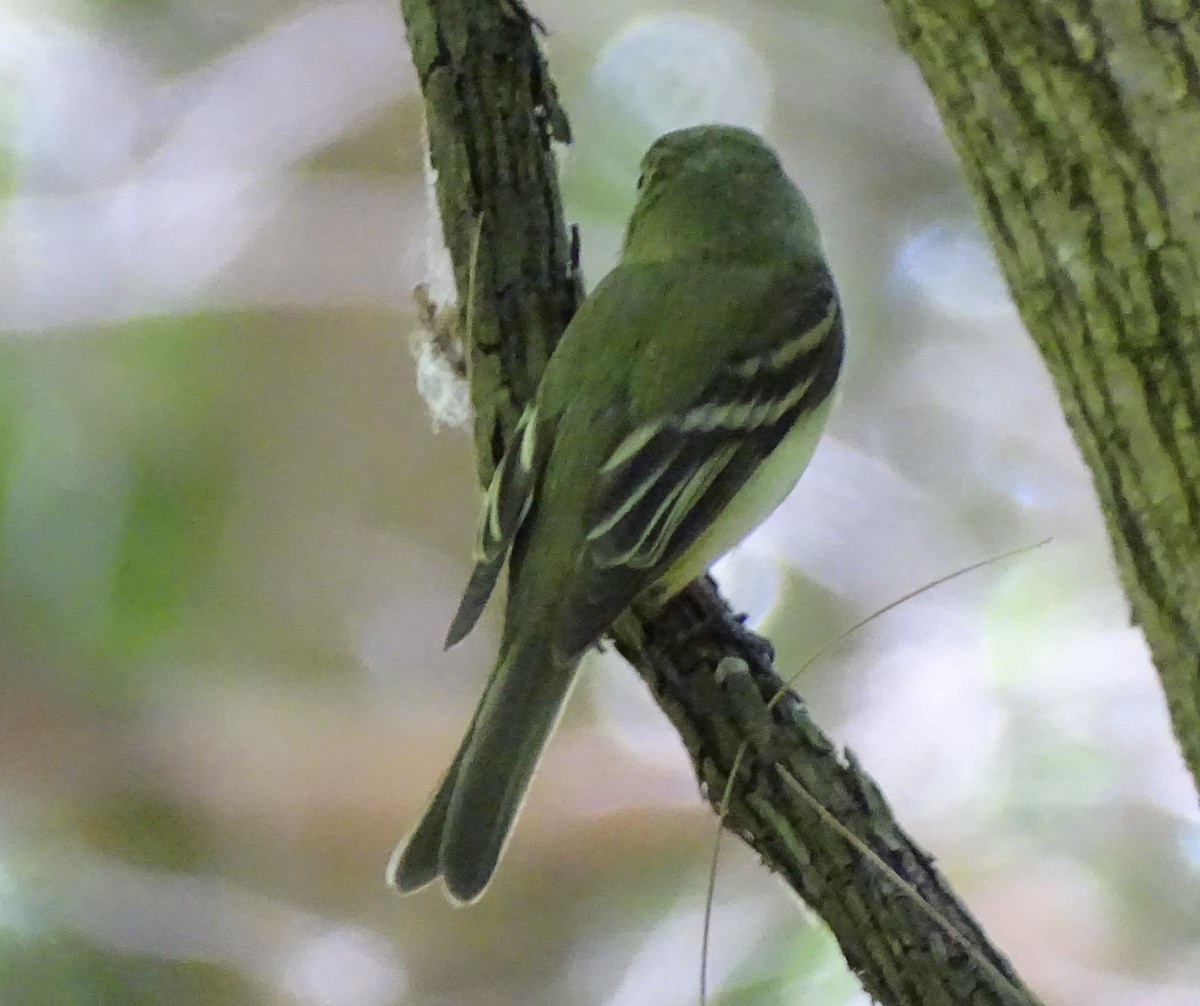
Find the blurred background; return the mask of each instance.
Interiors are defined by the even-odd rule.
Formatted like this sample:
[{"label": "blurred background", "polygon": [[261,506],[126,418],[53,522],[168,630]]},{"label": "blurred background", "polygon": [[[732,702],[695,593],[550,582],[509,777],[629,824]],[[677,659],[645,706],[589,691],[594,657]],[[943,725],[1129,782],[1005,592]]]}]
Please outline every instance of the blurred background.
[{"label": "blurred background", "polygon": [[[451,654],[439,648],[466,574],[477,500],[469,437],[434,420],[415,389],[413,285],[442,277],[423,171],[420,102],[395,3],[276,0],[1,0],[0,34],[0,1002],[25,1006],[506,1004],[695,1002],[706,872],[715,830],[678,744],[633,674],[611,655],[592,659],[543,766],[493,889],[476,908],[452,911],[434,890],[403,900],[383,889],[383,867],[456,747],[495,650],[497,612]],[[924,583],[993,554],[1051,537],[1053,542],[939,586],[824,651],[797,680],[819,723],[854,750],[1026,979],[1055,1006],[1182,1006],[1200,1001],[1200,825],[1143,641],[1129,625],[1090,482],[1000,278],[920,78],[895,45],[880,3],[751,0],[740,7],[544,0],[550,60],[578,141],[561,155],[569,219],[580,221],[590,282],[612,263],[642,150],[659,131],[696,121],[727,120],[764,130],[816,207],[846,306],[851,344],[840,400],[814,465],[782,509],[717,570],[730,595],[772,636],[787,674],[866,614]],[[866,1003],[826,932],[732,840],[722,854],[712,939],[714,1003]]]}]

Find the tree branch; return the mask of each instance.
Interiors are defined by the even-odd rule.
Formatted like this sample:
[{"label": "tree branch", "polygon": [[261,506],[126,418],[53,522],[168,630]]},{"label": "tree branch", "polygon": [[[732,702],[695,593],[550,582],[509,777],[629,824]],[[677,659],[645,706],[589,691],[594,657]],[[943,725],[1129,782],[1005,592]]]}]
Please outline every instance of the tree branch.
[{"label": "tree branch", "polygon": [[[876,785],[811,722],[800,699],[790,693],[769,707],[781,684],[771,667],[770,646],[741,626],[708,580],[700,580],[659,612],[627,614],[613,631],[620,649],[642,676],[684,740],[709,801],[718,804],[737,765],[727,823],[825,919],[867,992],[887,1006],[1026,1006],[1037,1001],[941,878],[929,857],[900,830]],[[550,139],[565,138],[566,126],[534,36],[536,22],[511,0],[402,0],[408,35],[425,99],[440,211],[454,265],[460,305],[466,305],[473,272],[472,385],[480,475],[488,476],[557,338],[577,303],[580,286],[562,216]]]},{"label": "tree branch", "polygon": [[425,102],[430,157],[445,240],[453,265],[463,331],[469,299],[471,316],[470,366],[476,449],[481,483],[486,485],[524,405],[532,396],[549,355],[583,295],[576,252],[564,222],[551,139],[569,143],[569,129],[534,35],[541,25],[513,0],[482,2],[406,2],[402,3],[408,38]]},{"label": "tree branch", "polygon": [[1142,627],[1162,681],[1175,732],[1195,780],[1200,780],[1200,424],[1200,283],[1200,187],[1195,185],[1200,133],[1200,14],[1192,4],[1155,0],[1113,4],[1084,0],[888,0],[901,40],[925,76],[967,175],[1021,315],[1043,355],[1077,444],[1091,470],[1135,622]]}]

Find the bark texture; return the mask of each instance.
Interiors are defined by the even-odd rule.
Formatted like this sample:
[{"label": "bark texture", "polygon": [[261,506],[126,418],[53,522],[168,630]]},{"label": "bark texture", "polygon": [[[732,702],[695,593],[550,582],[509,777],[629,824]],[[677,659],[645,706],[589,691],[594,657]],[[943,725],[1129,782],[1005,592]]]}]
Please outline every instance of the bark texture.
[{"label": "bark texture", "polygon": [[888,0],[902,44],[919,64],[963,164],[1018,308],[1055,381],[1063,409],[1094,480],[1135,622],[1143,629],[1162,681],[1175,733],[1194,778],[1200,780],[1200,328],[1200,181],[1200,10],[1182,0]]},{"label": "bark texture", "polygon": [[429,150],[444,238],[452,260],[460,308],[460,331],[470,328],[469,361],[477,459],[481,484],[486,485],[526,401],[531,398],[550,353],[583,295],[573,236],[565,227],[557,179],[557,164],[549,141],[570,142],[569,127],[534,36],[542,27],[522,6],[509,0],[472,3],[406,2],[401,7],[425,102]]},{"label": "bark texture", "polygon": [[[706,580],[699,580],[662,611],[624,616],[613,633],[620,649],[644,678],[684,741],[708,800],[717,805],[736,766],[728,824],[825,919],[870,996],[888,1006],[1026,1006],[1037,1001],[954,895],[929,858],[899,827],[879,790],[848,753],[842,755],[809,719],[801,699],[791,694],[769,706],[781,685],[771,666],[770,646],[744,628]],[[460,304],[472,303],[472,385],[480,475],[488,476],[561,331],[578,301],[579,284],[573,249],[562,219],[551,140],[566,138],[567,128],[536,41],[537,22],[511,0],[401,0],[408,35],[426,103],[431,154],[445,236],[453,258]]]}]

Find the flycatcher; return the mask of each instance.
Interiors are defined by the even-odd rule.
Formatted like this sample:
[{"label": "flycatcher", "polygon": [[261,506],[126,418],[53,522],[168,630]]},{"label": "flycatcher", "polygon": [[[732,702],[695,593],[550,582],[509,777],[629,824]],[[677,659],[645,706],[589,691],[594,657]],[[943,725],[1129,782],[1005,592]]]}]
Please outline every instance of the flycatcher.
[{"label": "flycatcher", "polygon": [[414,832],[398,847],[388,867],[388,881],[404,893],[441,877],[452,899],[466,903],[480,896],[495,870],[543,747],[559,715],[582,656],[635,600],[666,601],[763,520],[786,496],[807,466],[823,428],[843,355],[842,311],[810,207],[769,147],[751,131],[725,126],[701,126],[665,134],[646,153],[619,262],[584,302],[565,331],[485,495],[473,572],[446,642],[452,646],[473,628],[506,561],[509,571],[507,604],[498,658],[462,744]]}]

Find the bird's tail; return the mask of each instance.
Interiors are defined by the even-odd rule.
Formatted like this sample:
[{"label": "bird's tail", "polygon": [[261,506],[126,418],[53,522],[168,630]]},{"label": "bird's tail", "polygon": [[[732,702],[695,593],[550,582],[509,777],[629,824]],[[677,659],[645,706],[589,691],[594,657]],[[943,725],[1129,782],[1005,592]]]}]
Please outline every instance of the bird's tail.
[{"label": "bird's tail", "polygon": [[388,867],[388,881],[402,893],[419,889],[440,875],[451,897],[462,904],[475,900],[488,884],[503,851],[543,747],[555,725],[575,675],[578,660],[552,659],[550,645],[537,641],[505,647],[490,678],[484,694],[457,753],[415,830],[397,848]]}]

